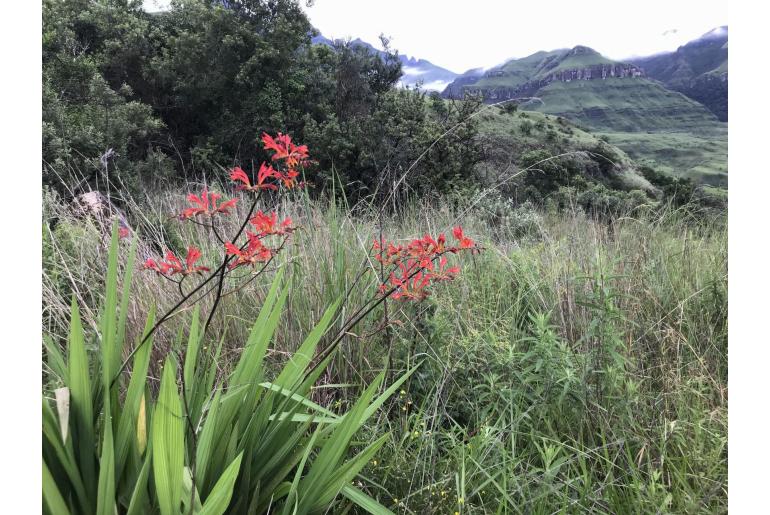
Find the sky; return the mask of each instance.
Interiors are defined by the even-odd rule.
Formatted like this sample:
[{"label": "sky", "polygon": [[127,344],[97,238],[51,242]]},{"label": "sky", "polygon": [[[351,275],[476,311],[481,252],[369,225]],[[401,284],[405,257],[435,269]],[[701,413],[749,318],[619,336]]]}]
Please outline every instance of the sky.
[{"label": "sky", "polygon": [[[588,46],[615,60],[673,50],[679,46],[717,27],[727,24],[727,0],[646,0],[642,1],[614,0],[587,0],[526,2],[490,0],[315,0],[308,6],[307,0],[299,1],[314,26],[325,36],[331,38],[360,38],[378,47],[380,33],[390,38],[392,47],[407,55],[425,59],[455,72],[462,72],[472,68],[489,68],[513,58],[524,57],[538,51],[572,47],[578,45]],[[153,6],[167,4],[168,0],[144,0],[147,10],[158,10]]]},{"label": "sky", "polygon": [[634,1],[612,0],[588,0],[527,2],[492,0],[386,0],[315,0],[310,8],[302,4],[312,23],[326,38],[359,38],[378,46],[380,32],[391,38],[391,46],[403,54],[423,58],[457,73],[476,67],[489,68],[512,58],[524,57],[538,51],[572,47],[578,45],[588,46],[613,59],[619,59],[671,50],[717,27],[727,24],[727,0],[656,0]]}]

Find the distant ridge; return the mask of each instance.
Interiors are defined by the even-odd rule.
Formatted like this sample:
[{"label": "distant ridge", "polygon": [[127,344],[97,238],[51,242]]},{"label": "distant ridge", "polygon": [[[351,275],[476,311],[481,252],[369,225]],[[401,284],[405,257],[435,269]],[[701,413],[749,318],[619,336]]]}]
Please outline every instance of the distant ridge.
[{"label": "distant ridge", "polygon": [[668,87],[682,93],[706,106],[722,121],[727,121],[728,117],[728,26],[722,26],[711,30],[697,39],[689,42],[674,51],[636,59],[632,61],[644,69],[650,77],[660,81]]},{"label": "distant ridge", "polygon": [[[402,65],[402,76],[400,80],[402,86],[414,87],[420,82],[423,89],[435,91],[441,91],[456,78],[458,74],[449,70],[436,65],[424,59],[419,59],[398,53],[398,57]],[[385,52],[358,38],[349,42],[355,46],[362,46],[379,55],[383,56]],[[332,40],[320,34],[312,38],[311,42],[314,44],[321,44],[332,46],[337,42],[341,42],[344,40]]]}]

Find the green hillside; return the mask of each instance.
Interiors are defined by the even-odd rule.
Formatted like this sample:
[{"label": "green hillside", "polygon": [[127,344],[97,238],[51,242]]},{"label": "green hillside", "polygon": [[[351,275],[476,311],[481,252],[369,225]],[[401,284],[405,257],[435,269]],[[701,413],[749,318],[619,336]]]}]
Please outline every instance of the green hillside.
[{"label": "green hillside", "polygon": [[636,189],[654,193],[655,188],[639,173],[634,159],[619,147],[599,136],[580,129],[564,118],[536,112],[508,111],[503,107],[493,107],[480,116],[479,129],[479,138],[486,149],[486,163],[489,168],[497,170],[505,169],[507,163],[521,164],[526,161],[526,154],[543,150],[547,156],[567,155],[583,170],[582,174],[590,180],[590,175],[597,162],[609,166],[612,179],[612,187],[628,191]]},{"label": "green hillside", "polygon": [[613,144],[625,150],[628,156],[640,164],[651,166],[659,170],[678,176],[690,177],[700,183],[725,188],[728,183],[728,169],[727,162],[728,148],[727,127],[725,123],[711,130],[698,133],[674,132],[641,133],[625,132],[611,132],[599,134]]},{"label": "green hillside", "polygon": [[582,125],[596,130],[626,132],[649,131],[687,131],[714,127],[718,124],[716,117],[703,106],[680,93],[669,90],[652,81],[640,78],[609,78],[601,80],[585,80],[565,82],[552,82],[539,90],[536,95],[540,100],[527,103],[525,108],[566,117]]},{"label": "green hillside", "polygon": [[[460,98],[467,94],[481,95],[485,102],[492,103],[519,100],[521,110],[535,111],[566,118],[585,130],[601,134],[605,140],[622,150],[635,161],[675,175],[694,178],[699,182],[724,187],[727,183],[727,127],[705,105],[646,76],[646,68],[610,60],[590,48],[578,46],[571,49],[536,53],[521,59],[515,59],[476,78],[466,76],[447,87],[444,97]],[[699,60],[693,56],[691,68],[700,72],[708,70],[701,82],[713,81],[722,82],[718,71],[723,63],[701,56]],[[693,47],[688,47],[688,57],[693,55]]]},{"label": "green hillside", "polygon": [[728,120],[728,28],[724,26],[715,29],[697,39],[690,42],[674,51],[644,58],[635,59],[633,62],[644,69],[648,77],[661,81],[667,87],[681,92],[706,106],[723,121]]}]

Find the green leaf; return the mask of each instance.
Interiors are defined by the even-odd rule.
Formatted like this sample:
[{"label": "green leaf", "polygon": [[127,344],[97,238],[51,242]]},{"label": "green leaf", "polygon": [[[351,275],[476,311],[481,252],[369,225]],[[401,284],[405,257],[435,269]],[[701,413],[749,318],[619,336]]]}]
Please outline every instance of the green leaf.
[{"label": "green leaf", "polygon": [[83,482],[88,493],[88,498],[94,499],[96,493],[95,488],[97,481],[95,463],[95,444],[92,391],[88,358],[85,350],[83,330],[77,304],[73,294],[72,302],[68,354],[67,382],[70,389],[70,422],[72,426],[73,444],[78,455],[78,461]]},{"label": "green leaf", "polygon": [[199,331],[200,317],[200,304],[196,304],[193,312],[185,358],[183,374],[185,394],[189,400],[192,396],[193,388],[200,341]]},{"label": "green leaf", "polygon": [[48,359],[48,365],[55,376],[56,375],[61,381],[65,382],[67,377],[67,368],[62,351],[49,335],[44,335],[43,338],[44,347],[45,347]]},{"label": "green leaf", "polygon": [[155,489],[159,504],[161,515],[178,515],[181,501],[184,461],[184,431],[181,405],[176,382],[176,364],[170,356],[164,366],[159,395],[152,422],[153,468]]},{"label": "green leaf", "polygon": [[199,515],[223,515],[231,501],[234,485],[239,473],[243,453],[242,451],[228,467],[219,479],[204,503]]},{"label": "green leaf", "polygon": [[100,460],[100,468],[97,495],[97,504],[96,515],[114,515],[116,509],[115,502],[115,464],[112,426],[109,397],[106,397],[105,406],[104,435],[102,446],[102,454]]},{"label": "green leaf", "polygon": [[70,512],[65,501],[60,492],[48,468],[47,464],[43,460],[42,481],[43,501],[51,514],[60,515],[68,515]]},{"label": "green leaf", "polygon": [[118,234],[118,226],[117,221],[113,224],[111,244],[108,259],[108,266],[105,293],[105,304],[103,308],[100,326],[101,337],[102,369],[104,395],[108,395],[112,380],[119,366],[120,354],[116,347],[117,283],[117,268],[119,239]]},{"label": "green leaf", "polygon": [[317,346],[321,339],[328,329],[337,310],[342,300],[338,299],[326,311],[319,322],[308,335],[303,343],[292,356],[290,360],[273,383],[282,387],[292,389],[296,385],[302,381],[305,371],[307,367],[314,357]]},{"label": "green leaf", "polygon": [[131,497],[126,515],[140,515],[147,512],[146,508],[148,503],[148,492],[147,487],[150,473],[151,457],[151,447],[147,453],[142,468],[138,477]]},{"label": "green leaf", "polygon": [[203,424],[196,451],[196,476],[201,484],[199,488],[204,495],[208,493],[205,486],[209,484],[208,478],[212,456],[216,446],[219,441],[226,439],[226,435],[222,435],[219,423],[219,416],[221,400],[221,388],[218,387],[210,404],[207,415]]},{"label": "green leaf", "polygon": [[254,384],[253,378],[260,376],[262,362],[270,339],[277,325],[278,317],[274,315],[276,311],[280,314],[289,289],[283,289],[279,301],[279,293],[284,269],[279,269],[252,328],[248,340],[234,371],[230,378],[230,387],[246,384]]},{"label": "green leaf", "polygon": [[[136,432],[138,415],[146,384],[146,380],[152,348],[152,337],[150,336],[144,344],[140,346],[134,355],[132,372],[118,426],[116,440],[116,469],[119,480],[127,464],[130,450],[137,443]],[[154,325],[155,317],[155,307],[153,307],[148,315],[142,335],[137,344],[142,341]],[[137,450],[139,456],[142,450]]]},{"label": "green leaf", "polygon": [[359,489],[351,485],[347,485],[341,490],[341,494],[372,515],[393,515],[393,512],[383,506],[374,499]]}]

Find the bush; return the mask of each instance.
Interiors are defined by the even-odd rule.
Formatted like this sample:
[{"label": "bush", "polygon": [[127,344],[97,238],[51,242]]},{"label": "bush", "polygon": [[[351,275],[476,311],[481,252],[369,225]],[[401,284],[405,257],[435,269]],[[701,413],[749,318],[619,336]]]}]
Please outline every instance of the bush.
[{"label": "bush", "polygon": [[504,197],[499,192],[493,192],[484,196],[474,207],[479,213],[479,217],[492,229],[492,233],[499,240],[537,239],[543,236],[543,219],[537,212],[533,204],[529,201],[517,206],[513,199]]}]

